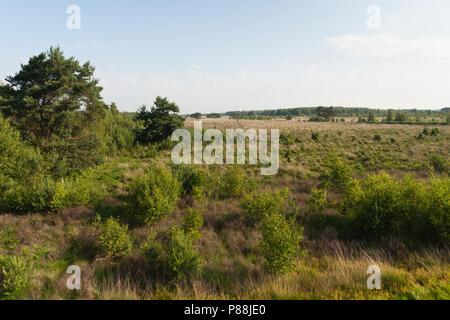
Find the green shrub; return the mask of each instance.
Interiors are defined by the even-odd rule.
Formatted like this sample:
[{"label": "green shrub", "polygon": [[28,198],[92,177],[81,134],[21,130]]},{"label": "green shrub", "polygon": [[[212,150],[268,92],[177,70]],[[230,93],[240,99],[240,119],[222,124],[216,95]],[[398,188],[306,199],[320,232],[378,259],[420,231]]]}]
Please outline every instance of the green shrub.
[{"label": "green shrub", "polygon": [[182,228],[185,234],[193,239],[194,241],[200,239],[201,235],[199,230],[203,225],[204,221],[202,217],[201,212],[199,209],[190,208],[188,213],[185,215],[183,224]]},{"label": "green shrub", "polygon": [[245,181],[245,177],[242,170],[240,166],[236,165],[227,166],[227,169],[222,179],[221,193],[221,197],[224,198],[234,197],[238,197],[242,195],[244,191]]},{"label": "green shrub", "polygon": [[270,272],[277,273],[285,273],[291,270],[295,267],[295,262],[300,252],[300,243],[303,238],[303,229],[297,229],[294,223],[288,222],[284,216],[278,213],[270,214],[265,216],[259,228],[262,234],[262,251],[264,256],[268,262],[268,268]]},{"label": "green shrub", "polygon": [[154,167],[148,173],[140,176],[131,182],[129,189],[129,205],[132,212],[142,223],[153,224],[169,215],[174,209],[181,191],[181,185],[175,177],[170,172],[165,169]]},{"label": "green shrub", "polygon": [[450,212],[450,181],[448,177],[443,178],[435,177],[424,183],[416,181],[411,175],[401,179],[396,179],[385,172],[377,175],[370,176],[359,184],[355,183],[353,188],[348,188],[344,198],[347,203],[345,206],[350,213],[354,220],[354,230],[357,235],[364,238],[377,239],[388,236],[419,242],[430,241],[448,241],[448,236]]},{"label": "green shrub", "polygon": [[374,136],[374,140],[377,141],[381,141],[382,139],[380,135],[379,134],[375,134]]},{"label": "green shrub", "polygon": [[145,257],[155,265],[161,265],[164,252],[163,246],[156,240],[157,234],[155,230],[151,229],[147,237],[146,241],[142,242],[140,247],[143,251]]},{"label": "green shrub", "polygon": [[180,165],[173,165],[172,170],[175,176],[180,182],[182,186],[182,190],[183,194],[187,194],[191,195],[195,198],[200,198],[205,194],[206,180],[206,174],[204,170],[198,169],[191,165],[186,165],[182,164]]},{"label": "green shrub", "polygon": [[322,178],[329,182],[333,187],[337,188],[341,188],[346,186],[350,182],[351,178],[351,170],[349,166],[336,155],[332,154],[326,158],[325,163],[325,169],[322,175]]},{"label": "green shrub", "polygon": [[436,136],[440,133],[439,132],[438,128],[433,128],[431,132],[431,136]]},{"label": "green shrub", "polygon": [[430,158],[430,163],[436,172],[442,173],[447,172],[447,167],[448,167],[445,159],[439,155],[435,154],[432,154]]},{"label": "green shrub", "polygon": [[320,136],[321,135],[317,132],[318,133],[313,132],[311,136],[311,139],[316,142],[319,142]]},{"label": "green shrub", "polygon": [[29,195],[30,206],[34,212],[54,212],[59,210],[65,207],[67,200],[68,192],[62,183],[56,182],[51,178],[46,176],[40,179],[33,185]]},{"label": "green shrub", "polygon": [[132,248],[132,242],[127,225],[122,225],[118,218],[110,217],[103,224],[100,220],[100,216],[98,218],[97,224],[99,228],[99,234],[98,239],[101,250],[107,255],[115,258],[119,257],[124,256],[130,253]]},{"label": "green shrub", "polygon": [[282,190],[266,191],[262,193],[256,192],[244,196],[242,200],[242,205],[245,211],[247,220],[251,223],[256,223],[261,222],[265,215],[280,214],[282,213],[290,193],[288,188]]},{"label": "green shrub", "polygon": [[20,182],[24,182],[29,179],[29,177],[41,171],[41,167],[42,159],[39,153],[35,151],[35,149],[29,146],[21,140],[20,132],[12,127],[7,120],[3,118],[2,114],[0,112],[0,175]]},{"label": "green shrub", "polygon": [[193,239],[180,228],[176,226],[173,226],[170,231],[166,253],[166,264],[168,275],[172,278],[180,280],[198,272],[202,264],[202,260],[196,248],[195,248]]},{"label": "green shrub", "polygon": [[12,184],[9,190],[5,191],[3,195],[3,200],[0,205],[0,209],[5,212],[18,213],[40,213],[55,212],[65,207],[67,202],[68,192],[64,185],[62,183],[56,182],[49,176],[42,177],[37,177],[34,181],[27,185]]},{"label": "green shrub", "polygon": [[321,214],[326,209],[328,205],[327,198],[327,190],[323,189],[312,188],[311,193],[311,197],[306,201],[309,207],[308,212],[311,214]]},{"label": "green shrub", "polygon": [[25,257],[19,256],[8,256],[4,257],[0,255],[0,299],[20,299],[24,298],[25,292],[30,285],[31,279],[31,275],[33,271],[33,264],[31,260]]}]

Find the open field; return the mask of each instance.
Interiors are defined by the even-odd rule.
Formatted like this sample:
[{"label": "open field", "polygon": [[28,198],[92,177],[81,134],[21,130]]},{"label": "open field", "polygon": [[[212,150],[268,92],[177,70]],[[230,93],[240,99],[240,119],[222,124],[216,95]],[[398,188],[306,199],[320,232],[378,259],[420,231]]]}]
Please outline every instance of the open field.
[{"label": "open field", "polygon": [[[450,299],[450,254],[444,234],[448,232],[449,198],[448,162],[450,147],[450,127],[438,126],[438,134],[419,137],[425,126],[343,123],[318,123],[278,120],[262,121],[254,120],[203,119],[203,128],[269,128],[280,129],[280,171],[275,177],[261,177],[257,166],[245,165],[233,172],[235,166],[196,166],[193,172],[203,171],[206,179],[182,194],[167,217],[147,225],[137,221],[130,206],[130,186],[136,179],[156,166],[165,168],[176,177],[177,171],[170,167],[170,149],[158,151],[142,148],[126,155],[109,158],[106,163],[85,171],[73,180],[72,188],[92,194],[83,204],[71,205],[52,213],[14,214],[0,214],[0,257],[22,257],[27,273],[24,287],[14,292],[15,298],[38,299]],[[408,238],[408,230],[399,229],[398,235],[380,228],[381,236],[374,238],[351,231],[352,214],[344,215],[342,207],[347,196],[346,187],[333,184],[333,178],[326,174],[330,167],[329,155],[335,155],[344,164],[342,168],[361,181],[384,170],[399,179],[411,174],[415,175],[417,186],[428,184],[430,172],[443,179],[440,183],[445,225],[441,240],[430,242],[431,238]],[[291,228],[303,229],[303,239],[288,272],[270,272],[263,245],[263,234],[257,222],[249,222],[247,211],[256,199],[247,196],[261,194],[266,190],[272,195],[288,187],[290,192],[281,201],[281,213],[291,224]],[[167,253],[158,252],[158,248],[170,248],[171,238],[169,230],[175,225],[184,226],[186,217],[192,209],[200,213],[202,222],[198,227],[199,236],[192,244],[198,254],[199,268],[175,278],[167,268]],[[120,223],[128,225],[131,247],[125,253],[116,256],[107,254],[99,241],[99,219],[105,223],[109,217],[118,217]],[[66,288],[67,268],[75,264],[82,269],[81,290],[71,291]],[[368,265],[378,265],[381,270],[382,290],[367,290]],[[324,202],[312,201],[314,190],[326,190]],[[193,119],[187,119],[186,127],[192,127]]]}]

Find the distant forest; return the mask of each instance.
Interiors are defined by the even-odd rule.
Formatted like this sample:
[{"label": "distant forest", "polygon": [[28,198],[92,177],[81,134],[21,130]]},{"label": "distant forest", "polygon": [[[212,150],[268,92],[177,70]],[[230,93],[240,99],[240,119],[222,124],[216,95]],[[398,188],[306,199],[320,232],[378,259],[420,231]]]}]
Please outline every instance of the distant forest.
[{"label": "distant forest", "polygon": [[[247,111],[234,111],[226,112],[224,115],[236,118],[271,117],[286,117],[291,116],[295,117],[302,116],[316,116],[318,108],[327,108],[325,107],[299,107],[297,108],[273,109],[269,110]],[[340,107],[332,107],[334,117],[366,117],[372,112],[376,117],[387,117],[389,110],[385,109],[354,108],[348,107]],[[400,112],[408,116],[413,117],[419,116],[420,117],[446,117],[450,109],[450,108],[444,108],[439,110],[423,110],[413,109],[391,110],[391,112]]]}]

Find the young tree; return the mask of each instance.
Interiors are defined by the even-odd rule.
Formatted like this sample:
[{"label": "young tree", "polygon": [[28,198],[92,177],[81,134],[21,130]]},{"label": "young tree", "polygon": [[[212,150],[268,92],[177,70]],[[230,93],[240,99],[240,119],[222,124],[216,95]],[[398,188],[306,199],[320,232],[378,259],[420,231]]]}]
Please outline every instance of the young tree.
[{"label": "young tree", "polygon": [[370,111],[372,112],[369,112],[368,121],[369,122],[374,122],[376,121],[374,112]]},{"label": "young tree", "polygon": [[184,119],[177,114],[179,111],[179,107],[174,103],[169,102],[167,98],[162,98],[158,96],[155,101],[153,106],[150,111],[149,111],[145,105],[140,108],[135,119],[142,122],[144,128],[140,132],[137,139],[142,143],[146,144],[151,143],[155,143],[163,141],[170,137],[173,131],[183,126]]},{"label": "young tree", "polygon": [[319,106],[321,107],[317,107],[315,111],[318,116],[324,118],[328,120],[329,119],[332,117],[336,116],[336,110],[332,107],[327,107]]},{"label": "young tree", "polygon": [[389,109],[387,114],[386,121],[388,122],[392,122],[394,119],[394,114],[393,110],[390,109],[390,111]]},{"label": "young tree", "polygon": [[[96,116],[105,106],[100,95],[102,89],[98,84],[98,80],[94,78],[94,67],[88,62],[82,65],[74,58],[65,58],[60,48],[51,47],[49,51],[40,54],[31,58],[27,64],[21,66],[21,70],[13,76],[6,77],[7,85],[0,87],[1,110],[22,132],[35,146],[42,146],[51,141],[55,136],[64,137],[73,137],[73,130],[77,123],[74,116],[75,111],[83,111],[82,121],[94,120]],[[84,128],[84,124],[78,123],[78,128]]]}]

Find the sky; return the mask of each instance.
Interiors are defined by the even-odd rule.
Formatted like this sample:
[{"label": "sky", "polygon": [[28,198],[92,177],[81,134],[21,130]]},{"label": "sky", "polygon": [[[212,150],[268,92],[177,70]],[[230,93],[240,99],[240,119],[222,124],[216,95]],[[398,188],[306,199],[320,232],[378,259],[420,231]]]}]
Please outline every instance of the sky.
[{"label": "sky", "polygon": [[[121,111],[134,111],[143,104],[151,106],[156,96],[167,97],[178,104],[182,114],[197,112],[202,113],[311,106],[345,106],[349,107],[438,109],[449,106],[450,46],[450,1],[446,0],[278,0],[170,0],[86,1],[42,0],[38,1],[20,0],[8,1],[0,0],[0,79],[13,74],[31,57],[59,44],[66,56],[73,56],[81,62],[90,61],[96,68],[95,75],[104,89],[102,94],[106,103],[115,102]],[[79,19],[66,9],[73,4],[80,9]],[[80,21],[79,29],[68,28],[68,22]]]}]

